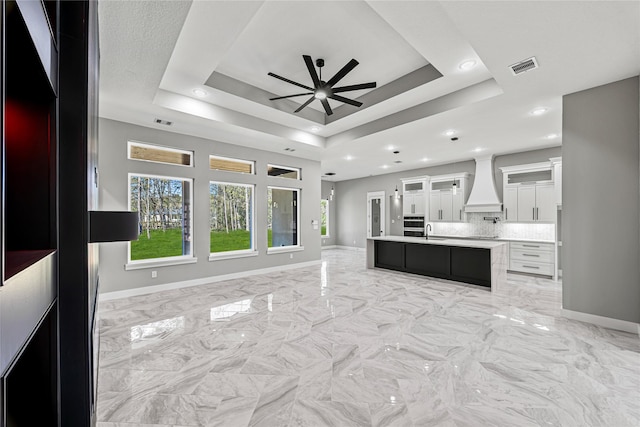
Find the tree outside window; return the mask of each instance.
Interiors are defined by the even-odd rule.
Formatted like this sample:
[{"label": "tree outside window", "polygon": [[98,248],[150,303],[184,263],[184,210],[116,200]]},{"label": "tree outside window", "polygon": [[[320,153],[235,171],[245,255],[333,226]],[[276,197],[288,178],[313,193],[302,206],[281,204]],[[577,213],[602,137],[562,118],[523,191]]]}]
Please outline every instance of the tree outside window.
[{"label": "tree outside window", "polygon": [[234,251],[243,251],[254,250],[253,223],[253,185],[236,184],[219,182],[210,182],[210,252],[214,253]]},{"label": "tree outside window", "polygon": [[129,174],[130,211],[138,212],[139,226],[139,237],[137,241],[130,242],[130,261],[183,256],[192,255],[191,228],[191,181],[186,179],[155,176]]},{"label": "tree outside window", "polygon": [[321,229],[321,237],[329,237],[329,200],[325,199],[321,199],[320,223]]}]

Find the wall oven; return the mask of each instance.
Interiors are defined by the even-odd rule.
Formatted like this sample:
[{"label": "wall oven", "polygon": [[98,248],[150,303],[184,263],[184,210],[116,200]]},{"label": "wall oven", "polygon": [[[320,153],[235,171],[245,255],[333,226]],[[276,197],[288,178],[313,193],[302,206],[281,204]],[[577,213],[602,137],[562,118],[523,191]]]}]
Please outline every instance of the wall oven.
[{"label": "wall oven", "polygon": [[404,216],[404,236],[424,237],[425,225],[425,220],[424,216]]}]

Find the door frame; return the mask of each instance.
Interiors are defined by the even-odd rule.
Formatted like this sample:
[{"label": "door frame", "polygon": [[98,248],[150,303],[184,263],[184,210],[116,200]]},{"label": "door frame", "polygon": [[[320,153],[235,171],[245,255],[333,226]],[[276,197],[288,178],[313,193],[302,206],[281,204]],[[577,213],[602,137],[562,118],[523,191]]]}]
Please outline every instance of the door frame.
[{"label": "door frame", "polygon": [[367,192],[367,217],[366,221],[367,227],[367,238],[372,238],[371,229],[371,201],[375,199],[380,199],[380,213],[381,211],[380,219],[381,231],[380,236],[386,236],[386,228],[385,211],[386,207],[385,202],[385,191],[377,191],[373,192]]}]

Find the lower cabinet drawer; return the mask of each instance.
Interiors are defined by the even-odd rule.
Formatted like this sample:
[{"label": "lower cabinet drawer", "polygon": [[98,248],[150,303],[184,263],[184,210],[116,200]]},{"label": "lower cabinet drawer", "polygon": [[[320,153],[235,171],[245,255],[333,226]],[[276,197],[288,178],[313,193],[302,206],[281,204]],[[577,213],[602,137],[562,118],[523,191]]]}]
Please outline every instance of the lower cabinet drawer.
[{"label": "lower cabinet drawer", "polygon": [[554,243],[545,243],[511,242],[510,245],[511,249],[513,250],[538,251],[544,251],[553,252],[554,247]]},{"label": "lower cabinet drawer", "polygon": [[533,262],[511,259],[510,264],[510,270],[514,271],[545,275],[553,276],[554,272],[553,264],[549,263],[545,263]]},{"label": "lower cabinet drawer", "polygon": [[515,260],[539,262],[547,263],[547,262],[551,263],[554,262],[554,253],[546,251],[536,251],[511,248],[511,259]]}]

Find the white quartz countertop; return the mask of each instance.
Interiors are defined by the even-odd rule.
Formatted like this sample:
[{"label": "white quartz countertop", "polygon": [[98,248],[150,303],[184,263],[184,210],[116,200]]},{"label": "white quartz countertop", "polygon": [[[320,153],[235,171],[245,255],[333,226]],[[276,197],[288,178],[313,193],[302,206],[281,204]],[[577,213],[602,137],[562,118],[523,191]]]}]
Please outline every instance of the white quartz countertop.
[{"label": "white quartz countertop", "polygon": [[482,240],[494,241],[511,242],[520,242],[543,243],[555,243],[555,240],[533,239],[520,238],[498,237],[481,237],[481,238],[473,236],[455,236],[437,235],[433,235],[433,237],[451,239],[459,239]]},{"label": "white quartz countertop", "polygon": [[501,246],[506,244],[506,242],[493,240],[481,240],[459,239],[430,237],[428,240],[423,237],[395,236],[383,236],[370,238],[368,240],[374,240],[409,243],[425,244],[438,245],[477,248],[489,249]]}]

